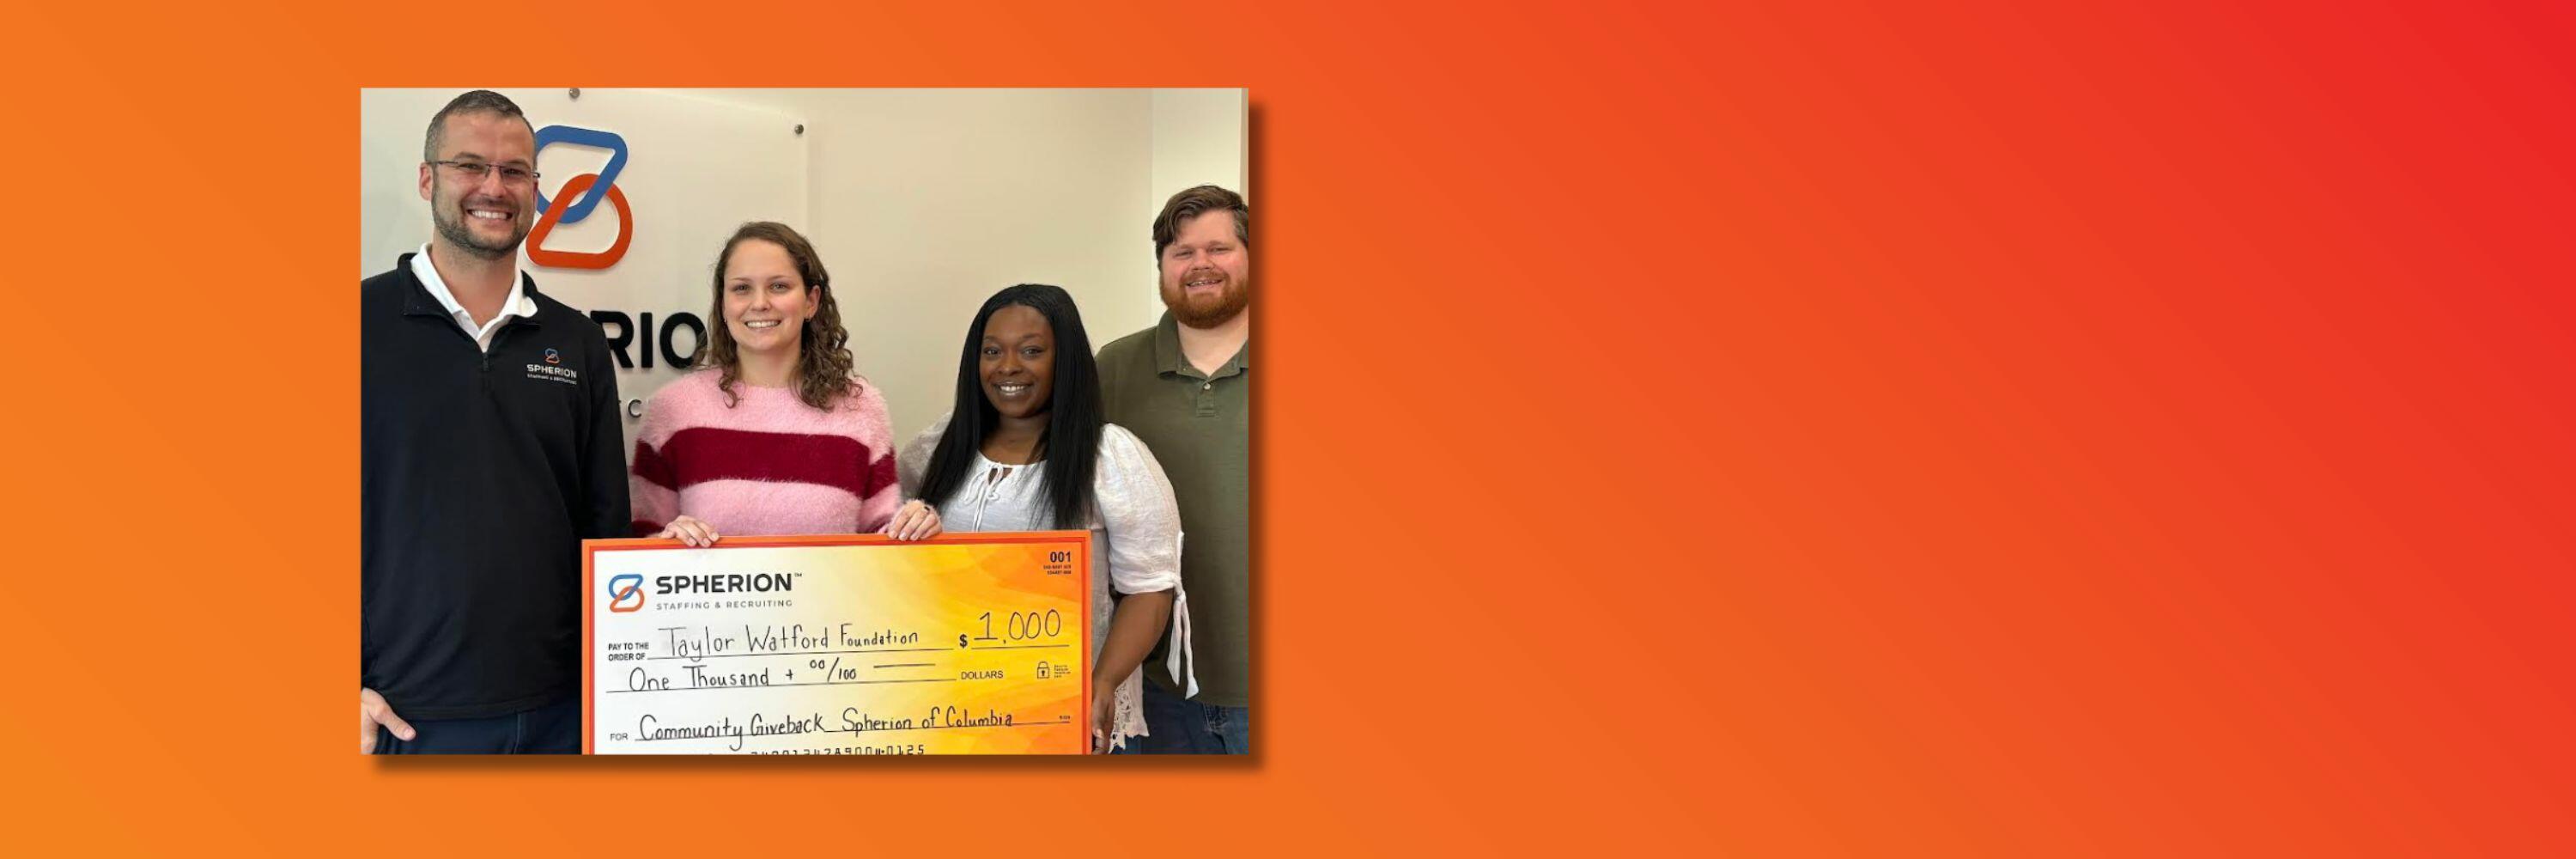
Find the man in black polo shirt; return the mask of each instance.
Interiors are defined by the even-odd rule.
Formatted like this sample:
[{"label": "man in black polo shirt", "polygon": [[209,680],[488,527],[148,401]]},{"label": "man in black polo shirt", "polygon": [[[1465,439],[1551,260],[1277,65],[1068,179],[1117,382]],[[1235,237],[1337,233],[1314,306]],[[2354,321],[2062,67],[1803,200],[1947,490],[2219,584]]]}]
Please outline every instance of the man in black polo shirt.
[{"label": "man in black polo shirt", "polygon": [[459,96],[431,119],[417,183],[437,226],[429,242],[362,284],[362,626],[361,751],[380,753],[579,752],[579,539],[626,536],[630,518],[614,370],[604,335],[586,316],[543,294],[517,268],[517,250],[536,214],[535,132],[516,105],[496,92],[476,91]]}]

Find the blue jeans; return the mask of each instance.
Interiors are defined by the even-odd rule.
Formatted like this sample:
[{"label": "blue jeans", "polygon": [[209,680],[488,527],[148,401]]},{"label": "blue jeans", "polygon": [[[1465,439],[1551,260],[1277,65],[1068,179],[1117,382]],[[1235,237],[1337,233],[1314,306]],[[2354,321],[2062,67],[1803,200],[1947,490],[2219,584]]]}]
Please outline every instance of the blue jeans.
[{"label": "blue jeans", "polygon": [[1249,708],[1210,705],[1186,699],[1163,690],[1154,681],[1144,683],[1144,710],[1149,736],[1141,738],[1145,754],[1249,754]]},{"label": "blue jeans", "polygon": [[413,741],[402,741],[380,725],[374,754],[578,754],[581,750],[581,706],[577,698],[515,714],[481,719],[407,720],[416,733]]}]

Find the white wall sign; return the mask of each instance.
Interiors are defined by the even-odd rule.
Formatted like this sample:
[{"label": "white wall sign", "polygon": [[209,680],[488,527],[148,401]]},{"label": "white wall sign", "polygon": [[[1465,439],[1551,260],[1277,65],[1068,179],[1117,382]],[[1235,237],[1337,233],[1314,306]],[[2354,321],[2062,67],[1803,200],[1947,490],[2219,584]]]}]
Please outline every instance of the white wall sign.
[{"label": "white wall sign", "polygon": [[[539,193],[548,202],[520,253],[521,264],[543,292],[599,320],[621,363],[619,387],[630,421],[641,414],[641,402],[678,375],[705,335],[714,262],[726,238],[744,221],[773,220],[799,226],[809,223],[807,136],[798,130],[804,119],[773,110],[665,91],[534,89],[503,89],[539,131]],[[361,278],[391,269],[399,255],[417,249],[434,231],[428,204],[416,193],[416,175],[429,118],[462,91],[370,89],[362,94],[363,189]]]}]

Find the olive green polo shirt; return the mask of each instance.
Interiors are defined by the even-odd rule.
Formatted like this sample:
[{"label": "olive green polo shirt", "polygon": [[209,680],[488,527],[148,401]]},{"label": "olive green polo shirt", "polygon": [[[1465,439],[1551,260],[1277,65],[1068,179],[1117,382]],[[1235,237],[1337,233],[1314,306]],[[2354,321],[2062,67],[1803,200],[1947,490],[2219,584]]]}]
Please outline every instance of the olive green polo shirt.
[{"label": "olive green polo shirt", "polygon": [[[1101,348],[1097,356],[1107,420],[1131,431],[1152,451],[1173,486],[1184,528],[1182,577],[1191,615],[1191,643],[1200,693],[1194,700],[1216,706],[1249,707],[1249,403],[1248,344],[1214,373],[1205,375],[1183,359],[1176,322],[1167,311],[1156,327],[1125,336]],[[1147,676],[1164,690],[1179,691],[1165,664],[1168,637],[1146,661]]]}]

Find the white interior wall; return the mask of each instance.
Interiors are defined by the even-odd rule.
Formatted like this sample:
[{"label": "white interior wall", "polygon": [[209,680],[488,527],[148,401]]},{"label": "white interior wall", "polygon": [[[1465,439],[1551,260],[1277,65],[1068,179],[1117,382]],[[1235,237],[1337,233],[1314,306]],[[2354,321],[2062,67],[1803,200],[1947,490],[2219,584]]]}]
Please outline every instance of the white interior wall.
[{"label": "white interior wall", "polygon": [[1248,152],[1248,101],[1245,89],[1159,89],[1151,91],[1153,133],[1152,196],[1156,208],[1173,193],[1201,184],[1213,184],[1239,192],[1250,202]]},{"label": "white interior wall", "polygon": [[983,300],[1002,287],[1024,282],[1054,283],[1073,293],[1091,331],[1118,331],[1150,324],[1134,297],[1151,298],[1150,254],[1129,252],[1144,228],[1125,225],[1149,193],[1146,177],[1151,158],[1150,103],[1142,92],[1115,90],[792,90],[742,94],[746,98],[781,99],[812,120],[814,219],[810,233],[834,274],[858,366],[885,392],[900,444],[950,409],[965,329]]},{"label": "white interior wall", "polygon": [[[1057,89],[1006,90],[722,89],[694,91],[702,97],[770,108],[807,119],[813,196],[808,232],[833,273],[858,367],[886,393],[899,444],[949,410],[966,327],[982,302],[998,289],[1021,282],[1055,283],[1075,296],[1095,345],[1153,324],[1160,314],[1148,227],[1169,191],[1158,191],[1159,164],[1176,164],[1172,176],[1231,176],[1239,186],[1246,153],[1241,90]],[[1184,108],[1166,117],[1157,107],[1174,96]],[[1228,163],[1236,169],[1212,174],[1205,167]],[[1222,100],[1235,104],[1233,119],[1225,119]]]}]

